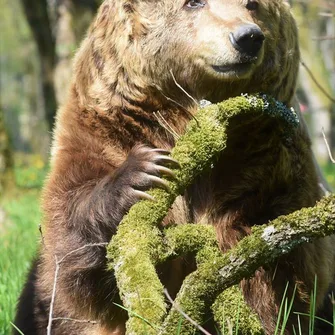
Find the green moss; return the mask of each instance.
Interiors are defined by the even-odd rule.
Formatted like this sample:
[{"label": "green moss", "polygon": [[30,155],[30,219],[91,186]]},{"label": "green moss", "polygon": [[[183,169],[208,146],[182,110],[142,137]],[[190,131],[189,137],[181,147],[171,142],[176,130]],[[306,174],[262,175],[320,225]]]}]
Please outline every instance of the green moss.
[{"label": "green moss", "polygon": [[192,253],[196,253],[200,250],[206,245],[217,247],[218,245],[215,232],[213,226],[201,224],[183,224],[170,228],[166,229],[164,232],[164,237],[161,255],[160,263],[163,262],[169,258],[180,255],[183,255]]},{"label": "green moss", "polygon": [[264,333],[261,326],[260,321],[257,315],[245,304],[243,295],[239,287],[235,285],[227,289],[218,296],[212,307],[214,318],[217,323],[221,325],[222,334],[232,334],[230,333],[241,335],[263,335]]},{"label": "green moss", "polygon": [[[219,269],[223,265],[222,260],[222,254],[218,248],[206,244],[199,252],[197,256],[197,270],[186,277],[175,301],[182,311],[186,313],[190,317],[198,324],[203,324],[206,319],[209,315],[210,307],[213,303],[217,295],[221,293],[220,288],[220,281],[218,278]],[[171,309],[167,317],[165,318],[162,330],[159,334],[164,335],[175,334],[180,317],[180,313],[175,309]],[[193,333],[195,328],[190,322],[182,323],[181,334],[189,335]]]}]

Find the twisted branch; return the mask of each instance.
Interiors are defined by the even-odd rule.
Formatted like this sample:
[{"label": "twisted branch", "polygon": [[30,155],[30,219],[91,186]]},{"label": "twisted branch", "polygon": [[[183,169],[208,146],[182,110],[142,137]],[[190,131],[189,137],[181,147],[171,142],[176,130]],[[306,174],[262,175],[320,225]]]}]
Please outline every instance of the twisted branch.
[{"label": "twisted branch", "polygon": [[[288,130],[298,126],[298,119],[294,112],[272,98],[259,96],[238,96],[216,105],[211,105],[198,112],[196,121],[192,120],[185,134],[178,141],[171,155],[181,164],[181,169],[175,171],[178,181],[169,181],[170,193],[160,189],[154,189],[149,192],[157,200],[153,202],[145,200],[134,205],[119,225],[118,231],[110,243],[107,251],[110,269],[114,271],[121,298],[125,308],[130,312],[126,327],[128,335],[152,334],[169,335],[176,334],[180,326],[180,313],[172,308],[168,313],[163,292],[163,287],[155,271],[155,266],[169,258],[192,252],[197,254],[198,269],[186,278],[175,302],[196,324],[203,324],[205,313],[211,306],[220,293],[251,274],[259,267],[288,252],[298,245],[312,239],[334,233],[335,212],[333,195],[327,198],[314,208],[301,210],[287,216],[278,218],[268,225],[254,228],[252,235],[244,239],[228,253],[222,254],[218,247],[212,227],[203,225],[183,225],[162,231],[158,228],[177,196],[200,174],[214,164],[217,156],[225,149],[227,137],[226,130],[231,118],[239,114],[265,114],[285,120]],[[194,326],[190,323],[182,323],[182,335],[193,334]],[[258,319],[246,326],[261,331]]]}]

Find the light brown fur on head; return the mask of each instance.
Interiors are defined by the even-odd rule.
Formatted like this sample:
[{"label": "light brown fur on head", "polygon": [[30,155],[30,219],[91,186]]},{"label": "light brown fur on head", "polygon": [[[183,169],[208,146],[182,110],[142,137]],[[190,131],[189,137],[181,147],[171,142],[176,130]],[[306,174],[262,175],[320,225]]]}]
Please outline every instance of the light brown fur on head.
[{"label": "light brown fur on head", "polygon": [[[147,100],[149,95],[161,100],[160,92],[167,96],[181,99],[180,94],[171,75],[172,71],[178,83],[196,99],[205,99],[215,102],[246,92],[260,91],[272,94],[280,100],[289,103],[294,93],[299,61],[299,52],[296,26],[285,1],[260,1],[260,8],[254,13],[245,8],[246,1],[228,1],[212,0],[206,9],[197,12],[183,9],[184,1],[148,1],[105,1],[101,7],[96,21],[93,25],[76,58],[75,85],[81,101],[104,109],[121,102],[123,98],[138,101]],[[258,24],[265,36],[265,43],[256,63],[243,75],[227,75],[215,73],[211,66],[228,64],[238,62],[238,53],[229,42],[229,34],[240,25],[249,23]]]},{"label": "light brown fur on head", "polygon": [[[68,101],[58,113],[53,146],[51,172],[44,191],[44,243],[21,298],[16,324],[27,335],[44,334],[52,292],[56,255],[60,258],[85,244],[109,242],[123,216],[134,202],[139,200],[137,191],[156,186],[149,177],[161,175],[155,164],[160,160],[156,152],[145,146],[170,149],[176,140],[157,120],[154,114],[157,110],[177,134],[183,134],[186,125],[198,107],[197,100],[206,99],[215,102],[244,93],[260,92],[267,93],[290,105],[295,89],[299,60],[297,30],[286,0],[197,0],[195,10],[193,2],[182,0],[105,0],[94,22],[76,57],[73,81]],[[164,223],[206,222],[215,226],[222,251],[230,248],[251,231],[253,225],[264,224],[280,215],[313,205],[321,196],[307,132],[303,126],[287,138],[283,122],[263,116],[236,117],[229,123],[227,148],[211,171],[198,178],[174,204]],[[54,334],[123,334],[126,316],[113,302],[120,303],[114,277],[106,268],[105,248],[97,247],[84,249],[67,257],[59,274],[54,316],[85,320],[96,320],[97,324],[70,324],[55,322],[53,327]],[[297,293],[293,311],[308,312],[308,297],[314,285],[314,275],[318,275],[318,293],[317,308],[322,306],[322,300],[334,276],[334,238],[330,237],[304,246],[265,269],[257,271],[254,278],[242,282],[241,287],[247,301],[261,318],[266,334],[273,335],[279,308],[287,281],[291,290],[297,283]],[[193,263],[178,259],[158,269],[163,283],[172,295],[176,293],[186,275],[194,269]],[[256,53],[246,56],[232,41],[232,35],[246,24],[255,28],[262,40]],[[293,314],[289,321],[289,333],[296,321]],[[302,320],[303,333],[308,327],[308,321]]]}]

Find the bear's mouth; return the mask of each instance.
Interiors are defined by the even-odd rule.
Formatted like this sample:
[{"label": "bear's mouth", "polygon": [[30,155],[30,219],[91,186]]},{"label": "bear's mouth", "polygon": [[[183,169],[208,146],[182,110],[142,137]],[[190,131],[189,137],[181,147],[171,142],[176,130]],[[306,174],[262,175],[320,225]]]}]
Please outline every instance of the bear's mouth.
[{"label": "bear's mouth", "polygon": [[246,63],[238,63],[222,65],[212,65],[213,70],[218,73],[227,74],[241,74],[249,71],[251,68],[253,64],[254,63],[248,62],[244,62]]}]

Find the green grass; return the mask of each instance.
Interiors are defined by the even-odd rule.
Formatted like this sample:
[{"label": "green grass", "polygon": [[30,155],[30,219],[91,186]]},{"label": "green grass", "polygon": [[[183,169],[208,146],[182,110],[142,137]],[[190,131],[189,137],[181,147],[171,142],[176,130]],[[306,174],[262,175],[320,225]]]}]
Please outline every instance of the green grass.
[{"label": "green grass", "polygon": [[327,180],[333,189],[334,191],[335,189],[335,164],[331,163],[329,163],[327,164],[322,166],[323,173],[324,173]]},{"label": "green grass", "polygon": [[47,173],[49,168],[48,164],[45,164],[41,157],[38,155],[32,155],[19,153],[15,155],[15,164],[14,168],[15,178],[15,182],[18,187],[22,189],[29,189],[40,188],[42,187]]},{"label": "green grass", "polygon": [[40,221],[39,200],[39,190],[33,190],[17,196],[12,195],[10,198],[2,200],[1,205],[7,214],[4,224],[0,225],[0,335],[6,335],[11,333],[12,325],[9,323],[13,320],[17,298],[21,290],[32,259],[36,251],[38,235],[38,226]]},{"label": "green grass", "polygon": [[281,303],[278,314],[278,318],[275,331],[275,335],[283,335],[285,332],[286,327],[289,317],[291,313],[296,291],[296,287],[295,285],[294,290],[289,302],[289,297],[287,296],[288,284],[289,283],[287,283]]}]

